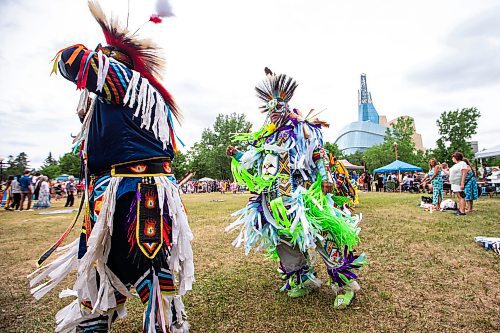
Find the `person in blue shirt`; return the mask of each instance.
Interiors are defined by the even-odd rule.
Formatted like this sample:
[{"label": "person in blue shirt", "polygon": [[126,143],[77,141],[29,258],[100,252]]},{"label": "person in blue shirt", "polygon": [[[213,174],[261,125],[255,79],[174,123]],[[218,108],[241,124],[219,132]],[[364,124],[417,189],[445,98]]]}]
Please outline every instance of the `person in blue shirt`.
[{"label": "person in blue shirt", "polygon": [[31,210],[32,198],[33,193],[30,174],[31,174],[30,170],[25,170],[25,171],[19,182],[21,187],[21,194],[20,211],[23,211],[24,202],[27,197],[28,202],[26,210]]}]

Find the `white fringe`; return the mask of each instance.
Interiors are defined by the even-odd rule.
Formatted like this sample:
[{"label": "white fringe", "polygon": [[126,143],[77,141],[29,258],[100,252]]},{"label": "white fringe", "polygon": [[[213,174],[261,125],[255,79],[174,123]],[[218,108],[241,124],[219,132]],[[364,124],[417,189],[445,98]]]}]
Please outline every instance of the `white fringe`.
[{"label": "white fringe", "polygon": [[87,110],[87,101],[90,95],[88,89],[84,88],[80,96],[79,102],[77,106],[77,114],[86,114]]},{"label": "white fringe", "polygon": [[[76,326],[83,321],[83,316],[81,312],[80,302],[77,298],[68,305],[59,311],[56,315],[56,322],[57,326],[55,332],[67,333],[72,332],[76,332]],[[92,317],[97,317],[98,315],[96,314]]]},{"label": "white fringe", "polygon": [[172,221],[172,242],[171,255],[169,259],[169,269],[179,275],[179,294],[184,295],[187,291],[192,290],[192,284],[195,280],[194,273],[193,253],[191,246],[191,242],[193,239],[193,235],[189,226],[185,210],[182,202],[180,198],[179,190],[168,178],[164,177],[155,177],[155,180],[158,185],[158,193],[164,193],[159,196],[159,206],[163,208],[164,200],[167,200],[169,210],[169,214]]},{"label": "white fringe", "polygon": [[180,324],[180,328],[175,327],[175,325],[171,325],[171,329],[172,333],[188,333],[189,331],[190,326],[188,322],[184,320],[185,313],[185,309],[184,305],[180,296],[175,296],[173,299],[175,311],[176,311],[177,324]]},{"label": "white fringe", "polygon": [[250,146],[248,150],[244,152],[239,161],[242,167],[248,170],[252,168],[254,166],[255,162],[259,160],[261,158],[262,154],[262,153],[256,150],[254,146]]},{"label": "white fringe", "polygon": [[[140,80],[140,75],[137,71],[132,71],[132,76],[129,82],[128,86],[123,102],[124,105],[129,107],[129,109],[133,107],[136,101],[137,91],[137,86]],[[129,102],[128,104],[127,106],[127,102]]]},{"label": "white fringe", "polygon": [[109,59],[108,57],[103,55],[101,50],[99,50],[98,53],[98,65],[97,78],[96,89],[98,92],[102,92],[102,89],[104,85],[108,71],[109,67]]},{"label": "white fringe", "polygon": [[[28,276],[34,278],[29,282],[32,287],[49,277],[49,281],[33,288],[32,293],[38,299],[52,289],[74,269],[78,269],[77,278],[72,290],[65,290],[60,293],[60,297],[77,296],[75,300],[67,306],[59,311],[56,317],[57,326],[56,331],[61,333],[74,332],[76,328],[82,321],[95,318],[101,315],[107,314],[111,316],[113,311],[117,311],[120,318],[126,315],[125,306],[117,308],[115,290],[129,298],[134,297],[127,288],[106,265],[110,249],[117,190],[122,177],[113,177],[110,182],[104,194],[104,201],[97,221],[88,241],[88,249],[85,255],[78,261],[79,238],[70,244],[58,249],[61,254],[56,260],[38,269]],[[166,199],[172,224],[172,246],[169,261],[170,270],[179,276],[179,296],[162,295],[157,275],[153,275],[152,298],[158,309],[162,309],[159,313],[160,318],[156,318],[157,312],[152,310],[150,315],[149,332],[155,332],[155,322],[161,323],[162,328],[165,333],[169,327],[174,332],[188,333],[189,325],[185,320],[184,306],[180,295],[184,295],[186,291],[191,290],[194,279],[194,271],[193,254],[190,242],[193,238],[187,219],[184,207],[181,201],[178,188],[166,177],[155,177],[158,188],[160,206],[163,214],[163,205]],[[92,305],[92,311],[88,313],[80,309],[80,300],[89,300]],[[175,309],[177,321],[182,326],[178,328],[172,324],[172,301]],[[95,282],[98,273],[100,278],[99,290]]]},{"label": "white fringe", "polygon": [[[185,319],[186,315],[184,305],[181,296],[177,295],[163,295],[160,288],[158,276],[153,273],[153,280],[150,289],[150,304],[145,305],[145,309],[143,313],[143,326],[148,319],[148,326],[147,333],[157,333],[156,329],[156,325],[160,326],[161,332],[168,332],[167,327],[173,332],[179,332],[183,333],[189,331],[189,324]],[[175,311],[176,323],[173,322],[173,309]],[[149,271],[144,275],[150,275]],[[150,309],[149,313],[147,311],[148,307]],[[149,314],[149,319],[146,317]]]},{"label": "white fringe", "polygon": [[[77,261],[79,242],[79,237],[71,243],[63,247],[58,248],[56,251],[61,253],[54,261],[39,268],[29,275],[28,278],[35,276],[34,278],[30,280],[31,293],[37,301],[41,298],[55,287],[71,272],[77,267]],[[42,284],[38,285],[44,279],[49,276],[49,281]]]},{"label": "white fringe", "polygon": [[[73,141],[73,145],[79,144],[80,142],[85,141],[85,143],[88,143],[88,131],[92,117],[95,101],[95,97],[90,104],[87,109],[87,100],[90,96],[90,92],[86,89],[84,89],[81,94],[79,103],[77,109],[77,113],[80,113],[81,109],[85,115],[80,132],[76,135]],[[87,148],[85,144],[85,152],[86,154]]]},{"label": "white fringe", "polygon": [[170,128],[172,125],[169,120],[169,108],[158,91],[152,86],[146,78],[140,76],[138,72],[132,70],[132,77],[129,82],[128,88],[123,101],[124,105],[130,108],[135,107],[134,117],[141,117],[141,127],[153,133],[163,144],[164,150],[171,143],[170,134]]},{"label": "white fringe", "polygon": [[[116,200],[116,193],[122,177],[115,177],[111,179],[104,195],[104,201],[97,221],[88,241],[88,250],[85,255],[81,258],[78,270],[78,276],[74,288],[78,293],[79,299],[85,299],[90,300],[93,309],[92,313],[102,313],[116,307],[116,300],[114,294],[114,289],[118,290],[127,297],[133,297],[127,290],[125,286],[111,271],[106,265],[109,252],[111,248],[111,237],[113,230],[113,218]],[[100,285],[97,291],[95,281],[96,271],[100,275]]]},{"label": "white fringe", "polygon": [[[277,154],[285,152],[290,152],[290,164],[291,172],[299,171],[305,180],[315,181],[316,179],[310,179],[307,174],[311,175],[316,174],[317,166],[313,159],[313,153],[322,143],[322,136],[321,131],[307,123],[299,122],[293,129],[296,139],[291,135],[283,146],[279,146],[274,142],[263,145],[264,151],[271,151]],[[251,144],[240,159],[240,163],[245,169],[249,170],[256,164],[260,174],[260,165],[263,154],[262,151],[257,151]],[[308,138],[304,138],[304,128],[306,128],[308,133]]]}]

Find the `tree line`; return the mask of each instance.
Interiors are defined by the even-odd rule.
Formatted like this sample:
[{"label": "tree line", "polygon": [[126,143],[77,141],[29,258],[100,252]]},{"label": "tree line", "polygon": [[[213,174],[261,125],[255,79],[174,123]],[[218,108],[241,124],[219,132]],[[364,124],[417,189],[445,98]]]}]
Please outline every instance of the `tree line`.
[{"label": "tree line", "polygon": [[75,154],[71,152],[65,154],[58,159],[54,158],[51,152],[49,152],[48,156],[44,161],[43,165],[38,169],[30,167],[30,163],[28,155],[24,152],[20,152],[17,156],[9,155],[5,164],[7,166],[3,171],[3,175],[10,175],[14,176],[23,174],[25,170],[29,169],[33,172],[38,172],[49,177],[51,180],[63,174],[73,175],[77,178],[80,174],[80,158]]},{"label": "tree line", "polygon": [[[398,159],[421,167],[427,171],[429,158],[435,158],[440,162],[446,162],[451,165],[451,154],[456,151],[461,151],[468,159],[474,159],[474,154],[470,142],[472,135],[476,134],[480,112],[474,107],[442,112],[436,123],[439,135],[435,148],[424,151],[417,149],[412,139],[415,130],[413,119],[406,117],[400,118],[391,128],[387,128],[383,143],[369,148],[366,151],[344,156],[335,143],[325,142],[324,146],[331,153],[339,158],[343,158],[354,164],[364,165],[370,172],[395,160],[395,145],[397,149]],[[244,114],[233,113],[229,115],[218,114],[213,125],[203,130],[200,140],[192,145],[185,153],[179,152],[175,158],[173,166],[175,176],[179,179],[189,172],[195,172],[197,178],[206,177],[217,179],[232,179],[229,160],[225,153],[227,145],[238,145],[233,139],[233,134],[251,131],[252,126]],[[42,167],[37,170],[50,178],[54,178],[62,174],[67,174],[76,176],[80,174],[80,159],[76,154],[69,152],[56,160],[50,152]],[[18,155],[8,157],[8,167],[4,170],[4,174],[11,175],[22,174],[29,166],[28,156],[23,152]],[[487,161],[494,165],[499,164],[500,159]],[[246,147],[237,147],[243,151]]]}]

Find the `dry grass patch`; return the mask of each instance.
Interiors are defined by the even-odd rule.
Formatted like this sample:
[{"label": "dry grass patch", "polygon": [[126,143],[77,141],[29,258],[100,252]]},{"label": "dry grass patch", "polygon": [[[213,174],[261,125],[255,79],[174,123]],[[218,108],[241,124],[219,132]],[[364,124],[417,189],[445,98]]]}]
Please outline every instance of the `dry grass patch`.
[{"label": "dry grass patch", "polygon": [[[500,198],[483,198],[474,206],[478,211],[463,218],[447,213],[427,213],[416,206],[420,198],[416,195],[374,193],[362,195],[358,211],[364,214],[361,250],[367,253],[370,263],[362,273],[360,282],[363,288],[349,310],[335,311],[332,305],[334,293],[325,286],[301,299],[290,299],[278,291],[281,283],[276,272],[277,264],[267,260],[260,254],[245,256],[242,249],[235,249],[230,245],[237,233],[226,234],[222,231],[233,219],[228,215],[246,204],[249,195],[205,194],[184,196],[195,238],[193,244],[197,277],[194,290],[184,297],[193,332],[448,332],[491,332],[500,330],[500,314],[499,256],[484,250],[472,242],[475,235],[499,235]],[[58,299],[56,293],[52,293],[40,302],[35,302],[29,295],[26,275],[34,269],[34,262],[43,251],[53,243],[69,223],[74,214],[58,215],[39,215],[35,212],[14,213],[1,211],[0,216],[0,332],[50,332],[54,329],[53,316],[67,301]],[[141,332],[142,305],[136,299],[128,302],[129,317],[115,324],[113,332]],[[319,277],[326,281],[326,275],[319,261],[316,266]]]}]

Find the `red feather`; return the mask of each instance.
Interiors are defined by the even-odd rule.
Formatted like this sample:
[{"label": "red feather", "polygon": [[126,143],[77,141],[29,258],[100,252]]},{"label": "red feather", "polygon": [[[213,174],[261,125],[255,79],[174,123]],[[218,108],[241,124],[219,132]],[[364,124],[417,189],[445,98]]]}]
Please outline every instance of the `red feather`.
[{"label": "red feather", "polygon": [[152,16],[151,14],[149,21],[154,22],[152,23],[158,24],[162,22],[162,18],[154,14]]}]

